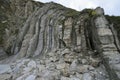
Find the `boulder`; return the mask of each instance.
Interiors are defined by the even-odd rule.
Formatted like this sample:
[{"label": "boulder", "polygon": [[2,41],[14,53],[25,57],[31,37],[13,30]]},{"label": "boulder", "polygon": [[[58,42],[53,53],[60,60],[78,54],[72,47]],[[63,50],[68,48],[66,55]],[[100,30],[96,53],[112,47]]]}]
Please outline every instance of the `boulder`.
[{"label": "boulder", "polygon": [[34,75],[30,75],[24,80],[35,80],[36,76]]},{"label": "boulder", "polygon": [[0,74],[7,73],[13,72],[12,71],[10,65],[4,64],[1,65],[0,63]]},{"label": "boulder", "polygon": [[27,66],[32,68],[36,68],[36,62],[32,60],[27,64]]},{"label": "boulder", "polygon": [[88,73],[84,73],[82,79],[83,80],[94,80],[90,74]]},{"label": "boulder", "polygon": [[98,15],[104,15],[104,9],[100,7],[97,7],[95,10]]}]

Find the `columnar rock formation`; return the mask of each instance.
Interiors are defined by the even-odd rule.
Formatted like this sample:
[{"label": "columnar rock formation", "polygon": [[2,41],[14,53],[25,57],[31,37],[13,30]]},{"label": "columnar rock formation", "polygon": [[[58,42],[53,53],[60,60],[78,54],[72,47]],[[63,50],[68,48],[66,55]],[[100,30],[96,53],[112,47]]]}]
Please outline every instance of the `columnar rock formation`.
[{"label": "columnar rock formation", "polygon": [[[68,47],[69,48],[79,48],[79,51],[81,46],[81,45],[85,46],[84,42],[82,45],[81,41],[83,40],[83,41],[85,40],[84,29],[84,23],[85,17],[86,19],[88,15],[87,14],[73,19],[74,15],[75,16],[77,15],[75,13],[71,14],[70,9],[63,9],[65,8],[61,6],[57,6],[57,5],[53,3],[48,3],[50,4],[47,4],[38,10],[36,11],[29,17],[20,33],[18,38],[19,38],[16,45],[15,50],[17,49],[18,54],[22,57],[28,56],[28,57],[33,55],[35,56],[46,53],[50,51],[55,49]],[[81,25],[79,20],[83,21],[84,22],[81,22]],[[84,19],[79,19],[82,18]]]},{"label": "columnar rock formation", "polygon": [[[65,63],[70,65],[73,66],[77,65],[78,66],[75,61],[74,60],[76,57],[77,61],[82,53],[83,57],[90,55],[89,56],[89,57],[91,61],[91,56],[98,57],[100,58],[103,63],[104,66],[106,71],[109,76],[108,80],[119,80],[120,78],[120,67],[119,69],[120,63],[120,52],[119,54],[120,48],[119,41],[117,37],[117,35],[114,29],[113,25],[109,24],[107,20],[104,15],[104,11],[103,9],[99,7],[94,10],[90,9],[86,9],[80,12],[67,8],[64,7],[58,4],[54,3],[53,2],[44,4],[40,3],[37,3],[30,0],[22,0],[24,1],[18,0],[11,0],[13,3],[10,4],[12,11],[15,11],[15,16],[18,16],[13,18],[13,15],[8,18],[12,20],[11,18],[18,21],[19,24],[12,25],[17,28],[13,28],[11,29],[13,30],[5,28],[6,32],[5,36],[9,37],[8,38],[8,41],[4,41],[4,44],[5,48],[9,54],[14,55],[16,59],[27,58],[39,58],[45,60],[41,57],[47,57],[50,52],[54,52],[52,56],[52,59],[55,55],[56,57],[65,56],[66,54],[67,53],[62,54],[61,50],[67,49],[71,51],[73,53],[79,57],[73,56],[73,54],[68,54],[69,58],[67,57],[62,58],[65,62]],[[57,65],[57,62],[61,61],[60,57],[59,59],[55,59],[55,62],[53,59],[54,64]],[[92,79],[92,78],[88,80],[96,80],[101,79],[105,80],[108,78],[102,78]],[[15,31],[18,30],[16,34],[12,34],[11,30],[12,31]],[[61,52],[58,56],[57,50]],[[71,60],[71,56],[75,58]],[[50,59],[51,56],[49,55],[48,59]],[[48,62],[46,62],[45,61],[46,67]],[[66,79],[60,79],[63,80],[68,80]],[[90,50],[92,52],[89,54]],[[26,4],[21,4],[21,3],[25,3]],[[69,59],[72,61],[67,61],[69,60]],[[76,79],[74,80],[78,80],[80,79]],[[9,24],[11,23],[10,21]],[[87,79],[82,79],[85,80]],[[56,51],[56,55],[55,54]]]},{"label": "columnar rock formation", "polygon": [[31,0],[21,0],[23,1],[19,0],[1,0],[0,3],[0,18],[1,16],[0,23],[1,26],[0,31],[1,31],[0,34],[0,45],[3,46],[6,52],[11,55],[10,51],[11,52],[12,52],[11,49],[12,51],[11,46],[13,45],[19,31],[22,27],[24,24],[26,20],[34,11],[35,10],[41,7],[42,5],[43,7],[43,3],[38,2],[40,3],[38,3]]}]

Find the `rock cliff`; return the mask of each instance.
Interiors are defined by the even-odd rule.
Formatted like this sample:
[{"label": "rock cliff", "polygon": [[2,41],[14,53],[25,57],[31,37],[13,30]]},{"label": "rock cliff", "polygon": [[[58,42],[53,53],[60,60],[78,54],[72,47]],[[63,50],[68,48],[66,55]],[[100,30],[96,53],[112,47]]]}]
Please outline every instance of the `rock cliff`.
[{"label": "rock cliff", "polygon": [[[51,2],[42,4],[44,3],[37,2],[30,0],[1,0],[0,3],[1,4],[0,11],[1,11],[0,16],[2,17],[0,20],[0,42],[1,47],[0,52],[0,58],[3,59],[4,54],[6,58],[8,53],[8,57],[0,62],[0,79],[3,80],[9,79],[7,80],[120,80],[120,48],[119,39],[113,25],[106,18],[104,14],[104,10],[98,6],[96,9],[85,9],[79,12],[69,8],[67,8],[59,4]],[[6,55],[5,54],[6,51]]]}]

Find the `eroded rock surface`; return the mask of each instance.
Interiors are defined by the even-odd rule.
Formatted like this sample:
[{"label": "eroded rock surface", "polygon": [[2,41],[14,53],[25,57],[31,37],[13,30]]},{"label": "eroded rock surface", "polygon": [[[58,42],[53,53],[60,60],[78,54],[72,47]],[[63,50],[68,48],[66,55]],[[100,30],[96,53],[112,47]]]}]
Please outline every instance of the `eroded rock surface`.
[{"label": "eroded rock surface", "polygon": [[[44,57],[40,59],[40,58],[35,59],[27,58],[20,59],[14,62],[7,65],[2,65],[0,63],[0,69],[1,67],[2,66],[7,66],[3,68],[2,69],[2,73],[0,73],[0,79],[5,80],[5,79],[18,80],[106,80],[108,79],[108,75],[106,71],[105,70],[104,66],[101,63],[101,66],[97,66],[97,67],[92,66],[94,63],[93,59],[99,62],[100,62],[99,58],[94,59],[89,56],[84,57],[83,55],[79,55],[79,54],[69,50],[68,48],[66,53],[66,49],[62,49],[60,50],[56,50],[49,53]],[[69,60],[67,61],[65,60],[65,56],[69,56],[70,62]],[[62,55],[63,52],[66,55]],[[84,60],[88,61],[84,63]],[[6,74],[9,77],[5,77]],[[58,57],[57,59],[56,61],[56,57]],[[50,55],[52,54],[53,56]],[[1,68],[0,70],[1,72]]]},{"label": "eroded rock surface", "polygon": [[[8,17],[9,21],[8,22],[10,28],[4,28],[4,34],[6,41],[3,41],[1,45],[2,45],[7,53],[12,56],[0,62],[0,80],[7,80],[5,79],[12,80],[120,80],[120,55],[119,53],[120,49],[119,41],[116,35],[113,25],[110,25],[104,15],[104,10],[99,7],[94,10],[92,9],[86,9],[80,12],[64,7],[61,5],[52,2],[43,4],[44,3],[35,2],[31,0],[10,0],[11,3],[7,2],[14,13],[10,12]],[[5,5],[1,5],[5,9],[9,9]],[[2,24],[7,22],[2,20]],[[1,53],[5,52],[0,49]]]}]

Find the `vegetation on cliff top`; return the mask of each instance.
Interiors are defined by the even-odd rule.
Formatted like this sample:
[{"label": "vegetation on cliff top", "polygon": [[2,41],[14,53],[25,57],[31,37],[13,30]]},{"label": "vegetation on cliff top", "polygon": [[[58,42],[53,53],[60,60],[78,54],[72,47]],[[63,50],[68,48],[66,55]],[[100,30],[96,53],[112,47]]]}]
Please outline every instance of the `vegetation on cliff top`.
[{"label": "vegetation on cliff top", "polygon": [[119,41],[120,39],[120,16],[112,16],[106,15],[106,17],[110,24],[113,24],[115,29],[116,29],[118,35]]},{"label": "vegetation on cliff top", "polygon": [[0,0],[0,43],[1,45],[3,41],[3,37],[5,30],[6,26],[7,28],[7,23],[4,21],[7,19],[6,14],[5,14],[9,7],[9,4],[7,3],[10,3],[5,0]]}]

